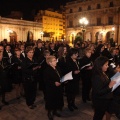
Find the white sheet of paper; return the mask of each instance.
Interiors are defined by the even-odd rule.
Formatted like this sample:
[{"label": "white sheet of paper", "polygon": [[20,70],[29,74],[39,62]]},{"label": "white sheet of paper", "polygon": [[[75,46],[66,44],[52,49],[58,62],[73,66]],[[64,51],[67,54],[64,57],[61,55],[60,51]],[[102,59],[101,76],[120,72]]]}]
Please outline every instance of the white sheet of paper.
[{"label": "white sheet of paper", "polygon": [[113,86],[112,91],[114,91],[120,84],[120,72],[118,72],[110,79],[116,81],[116,84]]},{"label": "white sheet of paper", "polygon": [[82,67],[81,66],[81,70],[86,67],[91,66],[91,63],[87,64]]},{"label": "white sheet of paper", "polygon": [[73,79],[72,75],[72,71],[68,73],[61,78],[60,82],[64,82],[68,80],[72,80]]}]

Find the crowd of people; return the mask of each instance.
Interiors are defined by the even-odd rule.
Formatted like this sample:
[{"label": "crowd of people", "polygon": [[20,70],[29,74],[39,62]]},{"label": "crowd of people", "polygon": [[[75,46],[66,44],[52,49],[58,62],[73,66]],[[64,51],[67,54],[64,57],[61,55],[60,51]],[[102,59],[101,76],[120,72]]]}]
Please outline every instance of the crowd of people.
[{"label": "crowd of people", "polygon": [[[26,104],[30,109],[33,109],[37,106],[33,103],[35,102],[37,89],[41,90],[43,92],[45,104],[45,107],[48,112],[48,116],[49,120],[53,120],[54,115],[61,117],[60,112],[64,106],[64,101],[63,96],[65,95],[67,99],[68,108],[71,112],[78,109],[76,102],[76,97],[79,93],[80,85],[82,85],[82,99],[83,103],[90,101],[92,101],[94,111],[94,115],[93,120],[102,120],[104,115],[106,115],[106,120],[110,120],[111,116],[114,113],[120,120],[120,87],[117,87],[113,92],[112,89],[116,82],[117,81],[110,79],[113,75],[120,71],[120,47],[116,45],[113,46],[109,43],[103,43],[100,41],[97,45],[92,43],[89,41],[80,43],[80,42],[75,43],[73,47],[70,47],[65,41],[63,42],[60,41],[55,43],[52,43],[48,41],[44,42],[40,39],[33,43],[17,42],[19,43],[9,43],[6,41],[2,41],[0,45],[0,89],[2,101],[3,104],[7,105],[9,104],[5,98],[6,92],[10,92],[13,88],[13,84],[16,92],[16,97],[18,100],[21,96],[25,96]],[[65,75],[72,71],[72,75],[73,79],[65,81],[66,82],[61,82],[61,78]],[[80,79],[82,83],[80,84]]]}]

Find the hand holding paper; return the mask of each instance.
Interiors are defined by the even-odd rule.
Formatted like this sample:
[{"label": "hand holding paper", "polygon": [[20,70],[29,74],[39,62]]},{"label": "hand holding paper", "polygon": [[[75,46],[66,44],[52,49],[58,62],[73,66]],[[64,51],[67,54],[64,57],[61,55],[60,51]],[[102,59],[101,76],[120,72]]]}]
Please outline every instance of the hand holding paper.
[{"label": "hand holding paper", "polygon": [[72,80],[73,79],[72,75],[72,71],[66,74],[66,75],[61,78],[60,82],[66,82],[64,81]]},{"label": "hand holding paper", "polygon": [[109,88],[112,88],[116,83],[115,79],[114,81],[113,79],[109,84]]},{"label": "hand holding paper", "polygon": [[116,82],[113,86],[112,91],[114,91],[120,84],[120,72],[117,72],[111,79],[111,80]]}]

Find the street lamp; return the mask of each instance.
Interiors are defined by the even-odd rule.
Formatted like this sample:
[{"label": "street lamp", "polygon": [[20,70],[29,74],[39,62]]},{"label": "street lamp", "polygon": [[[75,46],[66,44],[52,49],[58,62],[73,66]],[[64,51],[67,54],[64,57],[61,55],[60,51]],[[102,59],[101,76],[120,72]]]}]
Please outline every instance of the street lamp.
[{"label": "street lamp", "polygon": [[112,27],[112,35],[114,35],[115,27]]},{"label": "street lamp", "polygon": [[44,32],[41,31],[40,33],[41,37],[42,42],[43,40],[43,38]]},{"label": "street lamp", "polygon": [[84,40],[84,33],[86,29],[86,24],[87,26],[89,22],[88,22],[87,18],[84,17],[80,19],[79,22],[81,25],[82,30],[83,34],[83,42]]}]

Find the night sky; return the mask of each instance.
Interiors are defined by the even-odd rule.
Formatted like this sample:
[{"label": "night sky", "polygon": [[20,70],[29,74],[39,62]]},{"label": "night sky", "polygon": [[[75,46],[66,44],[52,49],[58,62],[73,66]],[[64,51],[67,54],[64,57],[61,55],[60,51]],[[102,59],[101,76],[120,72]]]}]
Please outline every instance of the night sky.
[{"label": "night sky", "polygon": [[56,10],[60,8],[59,7],[60,5],[64,5],[67,3],[65,2],[71,1],[73,0],[0,0],[0,16],[4,17],[8,16],[11,12],[12,11],[21,11],[23,14],[23,19],[29,20],[33,18],[31,18],[33,14],[34,16],[38,11],[38,10],[42,9],[53,8]]}]

